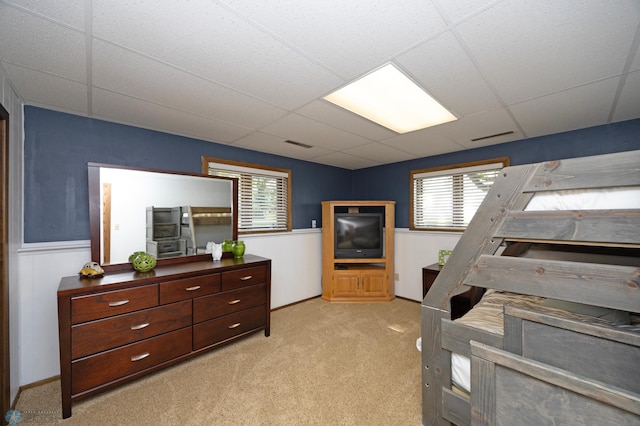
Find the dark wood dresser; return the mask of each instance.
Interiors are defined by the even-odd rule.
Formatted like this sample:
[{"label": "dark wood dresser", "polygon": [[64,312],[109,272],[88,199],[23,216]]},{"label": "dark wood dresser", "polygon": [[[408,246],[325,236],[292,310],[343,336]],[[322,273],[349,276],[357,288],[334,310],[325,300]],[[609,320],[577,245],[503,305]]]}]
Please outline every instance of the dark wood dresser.
[{"label": "dark wood dresser", "polygon": [[81,278],[75,276],[62,278],[57,294],[63,418],[70,418],[72,402],[143,376],[264,329],[265,337],[270,335],[270,308],[271,260],[246,254],[242,259],[224,258],[219,261],[203,261],[163,266],[146,273],[130,271],[108,274],[98,279]]}]

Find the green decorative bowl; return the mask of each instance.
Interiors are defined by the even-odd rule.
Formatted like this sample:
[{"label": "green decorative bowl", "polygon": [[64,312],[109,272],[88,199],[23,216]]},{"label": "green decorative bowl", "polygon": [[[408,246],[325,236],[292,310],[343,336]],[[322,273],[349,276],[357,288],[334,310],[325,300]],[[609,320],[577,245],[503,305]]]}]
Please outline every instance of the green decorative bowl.
[{"label": "green decorative bowl", "polygon": [[141,272],[147,272],[155,268],[156,264],[156,259],[151,255],[144,252],[137,252],[132,254],[129,258],[135,270]]}]

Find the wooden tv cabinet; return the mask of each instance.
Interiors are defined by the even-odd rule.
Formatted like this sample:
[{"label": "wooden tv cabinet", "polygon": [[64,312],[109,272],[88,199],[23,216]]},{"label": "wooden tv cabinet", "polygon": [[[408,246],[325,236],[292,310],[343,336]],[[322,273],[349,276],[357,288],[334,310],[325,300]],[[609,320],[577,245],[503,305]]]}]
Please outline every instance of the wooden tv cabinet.
[{"label": "wooden tv cabinet", "polygon": [[[322,206],[322,299],[334,302],[374,302],[389,301],[395,298],[394,287],[394,241],[395,219],[395,201],[323,201]],[[384,254],[382,258],[344,258],[336,259],[334,251],[335,243],[335,232],[334,221],[336,212],[380,212],[384,214]]]},{"label": "wooden tv cabinet", "polygon": [[72,402],[135,379],[262,330],[268,337],[270,333],[271,260],[251,255],[238,259],[224,258],[219,261],[201,261],[163,266],[146,273],[130,271],[110,274],[98,279],[67,277],[62,279],[57,293],[63,418],[70,418]]}]

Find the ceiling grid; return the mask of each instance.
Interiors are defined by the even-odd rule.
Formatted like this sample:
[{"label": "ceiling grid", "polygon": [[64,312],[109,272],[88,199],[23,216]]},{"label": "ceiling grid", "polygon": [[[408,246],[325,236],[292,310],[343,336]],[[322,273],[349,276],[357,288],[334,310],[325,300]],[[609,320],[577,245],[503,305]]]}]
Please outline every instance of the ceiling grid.
[{"label": "ceiling grid", "polygon": [[[636,0],[565,0],[561,2],[550,0],[370,0],[306,2],[291,0],[194,0],[178,4],[148,0],[115,3],[105,0],[60,0],[53,2],[26,0],[0,0],[0,64],[17,94],[26,104],[348,169],[357,169],[617,122],[640,117],[640,3]],[[458,117],[456,121],[400,135],[325,101],[322,97],[391,61]]]}]

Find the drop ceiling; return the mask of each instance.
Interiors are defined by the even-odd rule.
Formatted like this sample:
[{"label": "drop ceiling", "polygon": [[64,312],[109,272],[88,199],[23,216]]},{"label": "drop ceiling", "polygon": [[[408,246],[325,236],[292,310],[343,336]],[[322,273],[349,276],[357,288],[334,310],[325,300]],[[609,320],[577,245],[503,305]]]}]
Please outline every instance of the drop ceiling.
[{"label": "drop ceiling", "polygon": [[[636,0],[403,0],[227,0],[155,1],[59,0],[0,0],[0,65],[16,93],[26,104],[348,169],[363,168],[638,118],[640,114],[640,1]],[[324,101],[322,97],[351,81],[392,61],[458,117],[457,121],[401,135]]]}]

